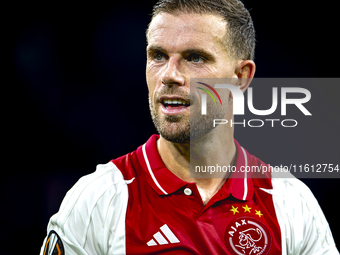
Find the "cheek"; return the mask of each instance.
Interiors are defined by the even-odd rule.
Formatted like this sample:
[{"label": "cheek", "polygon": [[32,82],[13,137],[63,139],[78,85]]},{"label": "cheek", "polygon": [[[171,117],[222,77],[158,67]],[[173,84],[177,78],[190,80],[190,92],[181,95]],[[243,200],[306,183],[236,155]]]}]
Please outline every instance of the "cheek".
[{"label": "cheek", "polygon": [[157,89],[157,84],[159,84],[161,80],[163,72],[164,72],[164,66],[158,64],[154,64],[151,60],[150,62],[147,62],[146,71],[146,79],[150,95],[151,93],[151,92]]},{"label": "cheek", "polygon": [[154,101],[155,95],[157,91],[158,78],[157,74],[155,74],[154,70],[147,67],[146,72],[146,79],[149,95],[149,97],[151,101],[152,105],[154,105]]},{"label": "cheek", "polygon": [[153,71],[150,67],[149,64],[146,69],[146,80],[149,92],[150,94],[153,91],[156,83],[156,76]]},{"label": "cheek", "polygon": [[220,75],[221,69],[217,66],[208,66],[206,69],[207,74],[209,74],[206,76],[210,76],[207,78],[216,78],[214,77],[218,78]]},{"label": "cheek", "polygon": [[149,62],[147,62],[146,69],[146,76],[148,81],[154,80],[155,78],[156,80],[159,75],[160,69],[161,68],[157,65],[156,65],[151,61]]}]

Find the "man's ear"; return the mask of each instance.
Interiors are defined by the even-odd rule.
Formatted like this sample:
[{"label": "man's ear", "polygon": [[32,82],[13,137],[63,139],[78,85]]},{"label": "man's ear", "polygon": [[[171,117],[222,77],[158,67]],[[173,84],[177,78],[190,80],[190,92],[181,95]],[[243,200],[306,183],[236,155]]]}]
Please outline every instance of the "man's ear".
[{"label": "man's ear", "polygon": [[235,71],[238,78],[238,82],[237,85],[244,93],[247,88],[248,88],[254,76],[256,67],[255,63],[251,60],[243,60],[245,61],[240,61],[237,66]]}]

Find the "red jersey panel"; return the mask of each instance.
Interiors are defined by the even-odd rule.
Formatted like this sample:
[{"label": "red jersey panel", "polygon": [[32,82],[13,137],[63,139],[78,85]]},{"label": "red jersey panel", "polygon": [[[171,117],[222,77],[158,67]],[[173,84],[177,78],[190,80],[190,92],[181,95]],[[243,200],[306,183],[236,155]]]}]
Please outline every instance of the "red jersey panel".
[{"label": "red jersey panel", "polygon": [[245,171],[240,171],[241,167],[252,166],[269,166],[244,150],[235,140],[237,155],[235,163],[236,173],[244,175],[237,178],[229,178],[222,187],[205,206],[195,183],[188,183],[178,178],[167,169],[162,161],[158,152],[156,143],[159,136],[153,135],[146,143],[135,151],[112,161],[122,173],[125,180],[133,180],[128,186],[129,197],[126,214],[126,254],[250,254],[254,255],[281,254],[281,233],[275,212],[272,195],[262,190],[272,188],[271,178],[252,179]]}]

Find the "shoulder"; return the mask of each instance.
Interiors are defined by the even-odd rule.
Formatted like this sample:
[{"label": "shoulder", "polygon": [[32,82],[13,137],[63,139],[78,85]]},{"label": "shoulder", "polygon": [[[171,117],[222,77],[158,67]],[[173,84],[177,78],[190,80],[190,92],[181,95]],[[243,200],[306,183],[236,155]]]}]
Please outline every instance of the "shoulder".
[{"label": "shoulder", "polygon": [[299,254],[314,254],[314,252],[320,252],[320,254],[327,254],[327,251],[336,250],[333,238],[327,221],[315,197],[307,185],[290,174],[286,174],[283,176],[272,178],[272,189],[262,189],[265,191],[272,194],[273,201],[277,218],[281,228],[282,236],[285,237],[282,244],[286,247],[288,255],[298,251]]},{"label": "shoulder", "polygon": [[318,203],[311,191],[304,183],[290,174],[283,174],[285,175],[272,177],[271,181],[272,183],[272,189],[262,189],[267,192],[272,194],[273,200],[277,210],[277,213],[282,214],[281,216],[285,215],[285,220],[294,219],[298,220],[300,217],[302,221],[296,223],[304,223],[309,220],[308,216],[319,216],[320,212],[322,212]]},{"label": "shoulder", "polygon": [[117,158],[110,161],[121,173],[126,180],[128,180],[132,179],[138,175],[137,171],[140,167],[140,160],[141,162],[139,155],[137,151],[143,149],[141,149],[141,145],[138,149],[132,152]]},{"label": "shoulder", "polygon": [[130,180],[125,180],[120,170],[111,162],[106,164],[98,165],[95,172],[80,178],[76,184],[68,191],[57,213],[51,217],[48,226],[48,232],[53,231],[59,234],[66,250],[73,254],[83,254],[82,251],[85,250],[91,254],[105,253],[107,249],[107,242],[114,242],[117,249],[123,249],[125,244],[114,239],[119,238],[123,240],[121,236],[114,237],[110,237],[111,230],[116,230],[122,233],[124,232],[124,226],[119,222],[124,222],[128,198],[128,190],[127,185]]},{"label": "shoulder", "polygon": [[82,177],[78,181],[67,193],[65,197],[63,202],[62,207],[67,206],[67,204],[80,203],[85,200],[87,204],[95,203],[99,200],[102,199],[104,194],[108,196],[112,196],[121,190],[124,183],[124,179],[119,169],[111,162],[110,163],[97,165],[96,171],[91,174]]},{"label": "shoulder", "polygon": [[308,202],[308,200],[315,200],[314,196],[309,188],[300,180],[296,178],[292,175],[288,173],[284,173],[282,176],[278,176],[274,175],[272,178],[273,190],[274,194],[280,196],[289,200],[294,197],[295,199],[293,200],[301,199],[305,202]]},{"label": "shoulder", "polygon": [[274,201],[278,201],[280,203],[284,206],[286,212],[291,214],[295,217],[300,214],[305,218],[308,214],[316,218],[325,218],[318,203],[312,192],[307,185],[300,180],[296,178],[290,174],[285,174],[284,177],[272,177],[272,183],[273,189],[272,193]]},{"label": "shoulder", "polygon": [[71,212],[73,211],[89,216],[95,207],[102,203],[107,203],[113,199],[118,194],[120,194],[126,185],[126,182],[120,170],[111,162],[104,164],[97,165],[96,171],[88,175],[81,177],[71,189],[67,193],[60,207],[58,214],[58,223],[61,224],[72,215]]}]

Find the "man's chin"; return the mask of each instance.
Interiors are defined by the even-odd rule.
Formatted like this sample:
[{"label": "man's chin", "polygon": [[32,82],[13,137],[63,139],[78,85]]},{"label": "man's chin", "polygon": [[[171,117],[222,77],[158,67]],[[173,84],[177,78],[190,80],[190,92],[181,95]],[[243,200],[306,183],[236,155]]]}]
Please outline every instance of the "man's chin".
[{"label": "man's chin", "polygon": [[205,137],[209,133],[214,129],[208,125],[201,125],[201,123],[188,123],[184,123],[180,120],[181,121],[176,122],[177,118],[175,121],[176,116],[169,121],[171,119],[163,119],[162,124],[156,125],[160,122],[155,122],[156,128],[161,136],[168,141],[175,143],[182,144],[188,144],[191,142],[195,142],[199,141]]},{"label": "man's chin", "polygon": [[152,114],[152,118],[155,126],[159,134],[165,139],[173,143],[180,143],[178,144],[190,143],[190,122],[183,119],[183,116],[179,115],[175,116],[162,116],[161,118],[154,114]]},{"label": "man's chin", "polygon": [[170,142],[180,144],[189,144],[190,142],[190,134],[188,135],[178,134],[174,134],[163,133],[159,134],[165,139]]},{"label": "man's chin", "polygon": [[188,126],[185,125],[183,126],[178,123],[170,122],[168,123],[164,123],[163,127],[161,128],[157,128],[161,136],[168,141],[172,142],[173,143],[177,143],[182,144],[191,142],[190,141],[190,128],[189,124]]},{"label": "man's chin", "polygon": [[183,144],[187,144],[199,142],[205,139],[209,134],[212,130],[213,129],[205,129],[199,130],[201,129],[196,129],[190,130],[190,128],[187,130],[183,130],[179,131],[178,129],[176,130],[172,130],[168,128],[168,129],[159,131],[160,135],[165,139],[173,143]]}]

